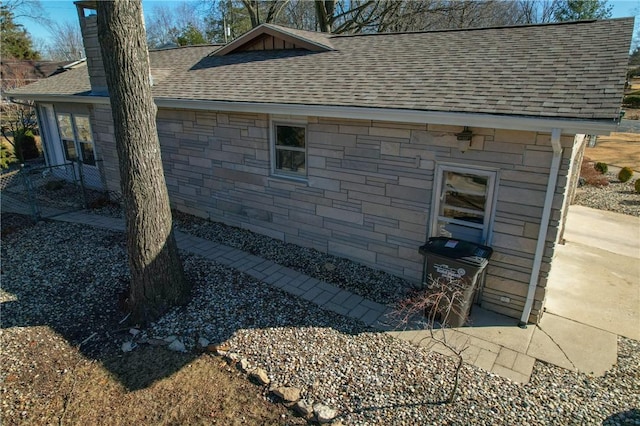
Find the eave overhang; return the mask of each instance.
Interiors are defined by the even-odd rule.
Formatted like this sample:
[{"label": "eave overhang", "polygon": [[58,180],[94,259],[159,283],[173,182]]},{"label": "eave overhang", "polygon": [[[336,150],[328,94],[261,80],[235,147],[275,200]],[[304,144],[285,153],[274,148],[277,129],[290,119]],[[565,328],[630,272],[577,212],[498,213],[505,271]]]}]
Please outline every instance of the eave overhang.
[{"label": "eave overhang", "polygon": [[[160,108],[271,114],[299,116],[336,117],[351,119],[409,123],[432,124],[544,132],[550,132],[554,129],[562,129],[562,134],[582,134],[603,135],[616,131],[618,123],[613,120],[596,120],[554,117],[533,117],[529,116],[418,110],[324,105],[241,102],[233,101],[195,100],[155,97],[155,103]],[[80,103],[100,105],[109,105],[109,98],[105,96],[21,94],[15,95],[8,93],[7,97],[40,102]]]}]

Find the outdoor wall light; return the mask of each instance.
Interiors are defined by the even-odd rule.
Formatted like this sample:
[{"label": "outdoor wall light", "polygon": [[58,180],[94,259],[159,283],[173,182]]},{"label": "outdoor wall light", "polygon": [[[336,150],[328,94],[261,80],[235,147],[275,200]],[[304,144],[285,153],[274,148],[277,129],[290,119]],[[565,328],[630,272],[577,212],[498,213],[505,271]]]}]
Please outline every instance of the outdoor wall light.
[{"label": "outdoor wall light", "polygon": [[457,139],[459,141],[471,141],[473,134],[471,130],[466,126],[465,126],[463,131],[459,133],[456,133]]},{"label": "outdoor wall light", "polygon": [[467,151],[471,144],[472,139],[473,135],[472,131],[466,126],[465,126],[463,131],[459,133],[455,133],[457,138],[460,151],[463,153]]}]

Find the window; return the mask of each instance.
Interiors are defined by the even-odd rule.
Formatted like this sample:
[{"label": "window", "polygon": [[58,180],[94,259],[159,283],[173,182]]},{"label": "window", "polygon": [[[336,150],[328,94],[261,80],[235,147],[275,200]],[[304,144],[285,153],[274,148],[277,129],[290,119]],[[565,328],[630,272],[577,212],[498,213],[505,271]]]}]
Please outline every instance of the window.
[{"label": "window", "polygon": [[95,165],[95,159],[92,134],[88,116],[76,116],[74,117],[76,128],[76,132],[83,161],[86,164]]},{"label": "window", "polygon": [[307,170],[306,167],[307,160],[306,133],[306,128],[303,126],[278,124],[274,124],[273,172],[277,174],[298,177],[306,177]]},{"label": "window", "polygon": [[432,219],[432,236],[444,236],[462,239],[480,243],[487,243],[491,224],[491,219],[496,172],[491,171],[468,169],[470,168],[441,165],[437,169],[436,194]]},{"label": "window", "polygon": [[71,116],[68,114],[58,114],[58,125],[62,142],[62,146],[66,160],[71,161],[76,161],[78,157],[75,145],[75,138],[73,132],[71,121]]},{"label": "window", "polygon": [[57,116],[58,125],[65,159],[69,161],[75,161],[79,160],[88,165],[96,165],[93,140],[89,118],[88,116],[78,115],[74,115],[67,113],[58,113]]}]

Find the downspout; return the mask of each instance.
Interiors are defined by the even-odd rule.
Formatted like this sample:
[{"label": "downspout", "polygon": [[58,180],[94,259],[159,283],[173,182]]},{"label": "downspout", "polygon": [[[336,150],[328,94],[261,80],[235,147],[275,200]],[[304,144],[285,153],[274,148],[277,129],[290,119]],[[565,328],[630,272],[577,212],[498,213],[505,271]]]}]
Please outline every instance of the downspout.
[{"label": "downspout", "polygon": [[549,177],[543,209],[531,276],[528,288],[527,296],[523,312],[518,326],[522,328],[526,328],[533,304],[541,267],[546,241],[555,190],[562,157],[561,139],[561,129],[553,128],[551,135],[551,143],[553,151]]}]

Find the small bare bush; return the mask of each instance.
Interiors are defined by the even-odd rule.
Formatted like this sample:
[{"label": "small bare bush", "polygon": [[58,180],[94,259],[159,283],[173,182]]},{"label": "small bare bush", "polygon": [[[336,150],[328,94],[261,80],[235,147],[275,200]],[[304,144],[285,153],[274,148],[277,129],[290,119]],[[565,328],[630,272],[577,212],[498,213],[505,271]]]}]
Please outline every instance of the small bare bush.
[{"label": "small bare bush", "polygon": [[416,291],[407,298],[398,302],[392,315],[399,321],[401,328],[405,328],[412,324],[418,324],[430,333],[424,339],[430,339],[434,342],[443,346],[449,350],[456,359],[454,371],[452,371],[453,383],[446,399],[448,403],[454,403],[460,381],[460,373],[463,362],[463,352],[469,347],[465,344],[460,346],[449,341],[447,332],[448,324],[456,322],[467,314],[465,306],[464,293],[468,284],[463,281],[443,278],[435,279],[429,277],[429,284],[426,289]]}]

